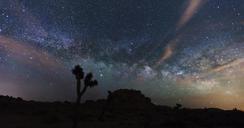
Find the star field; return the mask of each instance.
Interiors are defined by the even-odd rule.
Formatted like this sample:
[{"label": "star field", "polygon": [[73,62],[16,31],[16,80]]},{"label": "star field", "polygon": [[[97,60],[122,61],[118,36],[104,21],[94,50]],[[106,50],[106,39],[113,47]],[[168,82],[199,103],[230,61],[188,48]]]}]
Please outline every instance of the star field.
[{"label": "star field", "polygon": [[28,99],[43,100],[72,100],[75,95],[74,79],[71,73],[72,66],[80,63],[86,72],[94,72],[100,86],[88,92],[86,99],[98,99],[106,96],[107,90],[113,90],[121,88],[131,88],[140,90],[152,99],[155,103],[171,105],[179,103],[189,107],[218,107],[226,109],[239,108],[244,109],[244,101],[243,97],[244,91],[243,84],[244,70],[244,3],[240,0],[176,0],[172,1],[160,0],[151,1],[147,0],[63,0],[56,1],[43,0],[30,1],[26,0],[0,0],[0,94],[18,96]]}]

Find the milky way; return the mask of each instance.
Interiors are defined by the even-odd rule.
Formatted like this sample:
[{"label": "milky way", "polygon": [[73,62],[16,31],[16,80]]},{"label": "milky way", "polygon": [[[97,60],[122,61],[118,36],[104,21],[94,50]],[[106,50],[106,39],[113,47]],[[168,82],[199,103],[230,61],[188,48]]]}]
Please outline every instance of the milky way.
[{"label": "milky way", "polygon": [[242,0],[176,0],[172,1],[160,0],[89,0],[61,0],[57,1],[43,0],[0,0],[0,94],[5,95],[19,96],[31,100],[73,100],[75,94],[74,79],[71,73],[72,67],[77,64],[81,64],[85,71],[94,73],[99,82],[99,87],[90,90],[84,99],[93,99],[104,98],[107,94],[107,90],[113,90],[121,88],[131,88],[140,90],[146,95],[152,98],[153,102],[159,104],[173,105],[177,102],[189,107],[218,107],[226,109],[239,108],[244,109],[244,90],[243,86],[244,68],[244,4]]}]

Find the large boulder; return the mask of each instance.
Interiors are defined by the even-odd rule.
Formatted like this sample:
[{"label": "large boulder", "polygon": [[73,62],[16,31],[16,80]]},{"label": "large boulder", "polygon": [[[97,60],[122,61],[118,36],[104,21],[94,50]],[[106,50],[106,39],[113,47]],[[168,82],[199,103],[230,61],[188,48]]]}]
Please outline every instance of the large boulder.
[{"label": "large boulder", "polygon": [[120,89],[113,92],[109,92],[109,95],[107,101],[110,107],[115,108],[132,109],[143,109],[150,108],[154,105],[151,102],[150,98],[144,96],[140,91],[127,89]]}]

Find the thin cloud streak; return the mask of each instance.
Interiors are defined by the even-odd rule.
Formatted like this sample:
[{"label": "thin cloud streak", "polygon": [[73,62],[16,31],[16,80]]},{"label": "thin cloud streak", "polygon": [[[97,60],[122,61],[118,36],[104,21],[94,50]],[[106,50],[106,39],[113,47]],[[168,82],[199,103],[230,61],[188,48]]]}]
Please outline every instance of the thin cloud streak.
[{"label": "thin cloud streak", "polygon": [[0,45],[8,56],[13,58],[19,62],[30,65],[38,67],[45,67],[49,69],[56,67],[61,67],[61,65],[54,56],[52,56],[47,53],[37,49],[31,46],[24,43],[8,37],[2,36],[0,36]]},{"label": "thin cloud streak", "polygon": [[206,2],[206,0],[188,0],[187,2],[188,4],[179,21],[177,25],[177,29],[180,29],[181,28],[188,23],[191,19],[198,11]]}]

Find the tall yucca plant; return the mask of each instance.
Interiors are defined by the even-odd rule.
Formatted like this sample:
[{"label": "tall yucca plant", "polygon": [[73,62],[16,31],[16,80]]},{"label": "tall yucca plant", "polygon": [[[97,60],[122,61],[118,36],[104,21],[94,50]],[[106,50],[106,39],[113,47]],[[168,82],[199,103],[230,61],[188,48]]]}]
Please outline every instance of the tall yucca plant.
[{"label": "tall yucca plant", "polygon": [[86,91],[88,87],[94,87],[98,85],[98,84],[97,80],[93,80],[93,74],[91,73],[89,73],[85,76],[83,89],[81,91],[81,81],[84,77],[85,73],[84,74],[82,67],[81,69],[80,65],[76,65],[72,71],[73,75],[75,75],[76,81],[76,85],[77,89],[76,90],[77,96],[74,112],[75,112],[73,122],[73,128],[77,128],[78,122],[78,109],[80,104],[81,98],[84,94]]}]

